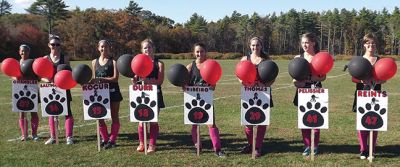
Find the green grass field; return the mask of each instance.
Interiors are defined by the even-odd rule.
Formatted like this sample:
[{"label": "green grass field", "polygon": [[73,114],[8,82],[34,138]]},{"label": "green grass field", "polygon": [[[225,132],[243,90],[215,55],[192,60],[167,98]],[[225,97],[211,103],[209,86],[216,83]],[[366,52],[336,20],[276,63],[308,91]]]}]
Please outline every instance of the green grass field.
[{"label": "green grass field", "polygon": [[[280,73],[272,88],[275,107],[271,109],[271,122],[264,140],[263,150],[264,156],[252,161],[250,154],[239,154],[240,150],[246,143],[246,138],[240,123],[240,85],[236,78],[234,71],[237,60],[220,60],[223,70],[223,75],[217,86],[214,96],[215,100],[216,122],[220,130],[223,150],[229,155],[223,159],[214,156],[206,125],[201,127],[203,151],[200,157],[196,157],[190,134],[191,126],[183,124],[183,94],[181,89],[173,86],[165,79],[163,86],[164,98],[167,108],[162,109],[159,117],[160,131],[156,154],[146,155],[135,151],[138,144],[137,123],[129,122],[128,91],[129,79],[121,76],[119,82],[124,99],[121,103],[120,115],[121,123],[121,128],[116,148],[98,152],[96,144],[96,121],[83,121],[83,111],[80,86],[75,87],[72,91],[74,97],[72,108],[75,120],[74,133],[76,144],[66,146],[63,125],[60,134],[60,145],[44,145],[44,141],[48,138],[48,122],[46,118],[41,118],[38,132],[41,138],[39,142],[12,140],[19,138],[18,113],[11,113],[11,80],[4,75],[0,75],[0,124],[0,166],[272,166],[369,166],[368,160],[359,160],[359,149],[356,128],[356,114],[351,111],[355,85],[351,82],[349,74],[341,71],[347,62],[343,61],[336,62],[323,86],[329,89],[330,96],[329,113],[329,129],[321,131],[321,140],[318,154],[313,162],[301,155],[303,148],[301,133],[297,126],[297,113],[292,101],[295,91],[287,70],[288,61],[276,61],[280,68]],[[383,85],[383,89],[389,91],[389,120],[388,131],[379,133],[377,151],[373,164],[377,166],[398,166],[400,162],[400,129],[399,124],[400,94],[396,85],[400,82],[398,75]],[[178,62],[177,60],[164,60],[167,70],[169,66]],[[190,62],[189,60],[179,60],[179,63],[186,64]],[[72,62],[73,66],[83,62]],[[61,126],[65,119],[60,119]]]}]

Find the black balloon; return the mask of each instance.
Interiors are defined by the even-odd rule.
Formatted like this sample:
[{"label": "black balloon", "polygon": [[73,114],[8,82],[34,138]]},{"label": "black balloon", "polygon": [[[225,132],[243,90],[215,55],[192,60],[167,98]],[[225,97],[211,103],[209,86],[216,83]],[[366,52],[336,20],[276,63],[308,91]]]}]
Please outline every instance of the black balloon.
[{"label": "black balloon", "polygon": [[188,82],[190,75],[189,77],[189,73],[187,69],[184,65],[180,64],[173,64],[168,71],[167,77],[171,84],[176,85],[174,86],[179,86],[179,87],[184,85]]},{"label": "black balloon", "polygon": [[372,71],[372,66],[370,62],[366,59],[361,56],[355,56],[357,57],[353,57],[351,61],[350,61],[348,65],[348,69],[350,73],[350,75],[354,77],[355,78],[362,80],[367,79],[370,77],[371,77]]},{"label": "black balloon", "polygon": [[288,71],[291,77],[299,81],[305,80],[308,79],[311,73],[310,72],[310,67],[309,63],[306,59],[297,57],[298,58],[295,58],[289,62]]},{"label": "black balloon", "polygon": [[57,67],[57,72],[62,71],[60,70],[65,70],[72,71],[72,69],[69,65],[65,64],[59,64]]},{"label": "black balloon", "polygon": [[120,56],[117,61],[117,68],[120,73],[124,76],[129,78],[133,78],[135,74],[133,72],[131,68],[131,62],[133,58],[133,55],[129,54],[125,54],[121,56]]},{"label": "black balloon", "polygon": [[279,69],[276,63],[270,60],[269,60],[261,62],[258,66],[258,73],[259,79],[263,82],[269,82],[274,80],[277,76],[279,72]]},{"label": "black balloon", "polygon": [[29,59],[22,61],[20,68],[22,73],[24,77],[34,77],[38,76],[34,73],[32,66],[32,65],[34,61],[33,59]]},{"label": "black balloon", "polygon": [[92,71],[90,67],[88,65],[84,64],[78,64],[77,66],[73,68],[72,72],[72,76],[74,80],[78,83],[82,85],[87,83],[91,80],[92,76]]}]

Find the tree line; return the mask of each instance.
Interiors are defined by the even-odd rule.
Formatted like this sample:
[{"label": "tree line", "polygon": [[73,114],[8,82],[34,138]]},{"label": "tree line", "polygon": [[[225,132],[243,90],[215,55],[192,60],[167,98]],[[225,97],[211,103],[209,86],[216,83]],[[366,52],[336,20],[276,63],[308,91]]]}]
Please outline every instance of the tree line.
[{"label": "tree line", "polygon": [[0,4],[0,38],[4,42],[0,42],[0,61],[6,57],[17,57],[18,46],[23,43],[32,47],[32,56],[41,56],[48,53],[48,34],[55,34],[60,36],[63,42],[63,50],[73,59],[86,60],[98,57],[97,42],[102,39],[108,39],[112,44],[112,52],[116,57],[126,53],[136,54],[140,52],[140,42],[146,38],[151,38],[155,43],[157,53],[184,53],[191,52],[192,46],[196,41],[206,43],[208,51],[222,53],[236,53],[245,54],[249,53],[248,40],[254,36],[258,36],[263,39],[264,51],[271,55],[285,55],[298,54],[301,50],[299,43],[301,34],[308,32],[315,33],[319,38],[320,50],[327,50],[334,55],[357,55],[362,54],[362,47],[361,38],[367,33],[373,32],[378,38],[378,54],[400,55],[400,11],[397,6],[391,11],[384,9],[380,11],[376,11],[365,8],[359,10],[335,9],[321,12],[288,10],[288,12],[272,13],[261,17],[257,12],[250,15],[240,13],[236,11],[216,21],[208,22],[200,15],[194,13],[187,22],[180,24],[171,19],[143,9],[135,1],[130,1],[126,8],[117,10],[89,8],[84,10],[77,8],[70,11],[66,10],[67,6],[63,0],[37,0],[26,10],[29,14],[16,14],[10,13],[12,7],[6,0],[2,0]]}]

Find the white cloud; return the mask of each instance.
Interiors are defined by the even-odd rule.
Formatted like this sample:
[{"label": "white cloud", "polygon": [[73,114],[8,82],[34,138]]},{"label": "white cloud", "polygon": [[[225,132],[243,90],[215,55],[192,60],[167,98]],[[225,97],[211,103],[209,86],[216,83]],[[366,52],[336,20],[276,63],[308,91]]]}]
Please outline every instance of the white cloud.
[{"label": "white cloud", "polygon": [[34,1],[35,0],[14,0],[14,7],[22,8],[26,8],[30,6]]}]

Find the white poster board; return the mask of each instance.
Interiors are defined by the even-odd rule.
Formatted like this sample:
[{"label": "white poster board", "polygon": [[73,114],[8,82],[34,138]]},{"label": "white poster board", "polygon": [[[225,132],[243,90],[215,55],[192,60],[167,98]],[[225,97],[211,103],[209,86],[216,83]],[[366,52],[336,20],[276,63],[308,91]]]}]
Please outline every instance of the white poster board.
[{"label": "white poster board", "polygon": [[133,122],[158,122],[158,104],[157,89],[157,85],[153,85],[147,84],[144,85],[136,84],[134,85],[130,85],[129,87],[130,103],[130,121]]},{"label": "white poster board", "polygon": [[41,103],[42,115],[43,117],[56,116],[61,116],[68,115],[67,101],[66,90],[57,87],[52,83],[41,83],[40,86]]},{"label": "white poster board", "polygon": [[110,99],[109,84],[107,83],[100,83],[98,84],[86,84],[82,86],[83,96],[84,121],[85,120],[91,120],[106,119],[111,119]]},{"label": "white poster board", "polygon": [[244,125],[269,125],[270,123],[270,106],[271,100],[270,95],[271,91],[270,87],[262,87],[256,86],[252,87],[242,86],[241,89],[241,124]]},{"label": "white poster board", "polygon": [[13,80],[12,83],[12,111],[15,112],[37,112],[38,108],[38,97],[39,99],[38,93],[39,89],[36,80]]},{"label": "white poster board", "polygon": [[363,90],[359,90],[357,93],[357,110],[356,108],[357,116],[357,130],[366,130],[383,131],[387,131],[388,113],[388,95],[386,91]]},{"label": "white poster board", "polygon": [[329,113],[328,100],[329,102],[328,93],[328,89],[316,88],[299,88],[298,91],[298,129],[329,129]]},{"label": "white poster board", "polygon": [[214,121],[213,106],[213,90],[210,89],[210,87],[190,86],[186,87],[185,86],[184,97],[184,124],[193,125],[212,125]]}]

